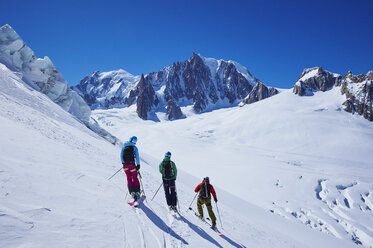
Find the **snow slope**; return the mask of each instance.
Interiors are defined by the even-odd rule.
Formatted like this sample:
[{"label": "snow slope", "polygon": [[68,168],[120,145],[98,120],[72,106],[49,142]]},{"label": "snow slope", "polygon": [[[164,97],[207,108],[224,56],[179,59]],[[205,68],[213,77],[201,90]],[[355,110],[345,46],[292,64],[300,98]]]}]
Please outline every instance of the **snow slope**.
[{"label": "snow slope", "polygon": [[[134,109],[117,109],[102,111],[95,111],[93,115],[113,133],[124,139],[133,133],[138,135],[142,148],[150,154],[163,154],[167,149],[171,151],[180,169],[200,177],[209,176],[213,184],[251,204],[264,208],[275,216],[280,216],[289,221],[297,221],[309,228],[339,239],[348,241],[350,245],[361,244],[366,247],[373,247],[373,182],[373,164],[371,157],[373,150],[373,125],[359,116],[342,111],[342,103],[346,100],[340,93],[340,87],[325,92],[317,92],[311,97],[299,97],[287,89],[278,95],[253,104],[239,108],[223,109],[171,122],[161,122],[143,121],[136,117]],[[225,199],[220,197],[221,202],[229,203]]]},{"label": "snow slope", "polygon": [[[193,166],[179,150],[180,145],[187,147],[193,142],[197,149],[207,139],[204,133],[189,137],[190,131],[179,129],[180,144],[170,149],[176,139],[158,127],[154,128],[152,150],[149,144],[152,135],[146,136],[140,132],[138,145],[141,157],[143,182],[148,199],[139,209],[134,209],[126,204],[125,174],[120,173],[111,180],[107,180],[120,166],[119,147],[113,146],[91,131],[53,102],[46,96],[24,84],[15,74],[0,63],[0,166],[0,247],[349,247],[352,243],[308,228],[294,219],[286,219],[254,205],[227,192],[230,188],[230,183],[221,181],[222,172],[211,173],[212,182],[216,187],[219,199],[219,208],[224,228],[220,228],[225,236],[221,238],[186,210],[194,196],[193,188],[207,172],[202,170],[191,175],[186,172]],[[167,212],[162,190],[153,201],[149,201],[161,182],[157,166],[167,148],[174,152],[174,159],[180,170],[177,183],[181,212],[181,216],[175,218]],[[150,132],[150,122],[135,128],[129,119],[127,125],[122,127],[124,137],[142,130]],[[372,196],[364,196],[368,202]],[[214,153],[210,153],[207,157],[213,157]]]}]

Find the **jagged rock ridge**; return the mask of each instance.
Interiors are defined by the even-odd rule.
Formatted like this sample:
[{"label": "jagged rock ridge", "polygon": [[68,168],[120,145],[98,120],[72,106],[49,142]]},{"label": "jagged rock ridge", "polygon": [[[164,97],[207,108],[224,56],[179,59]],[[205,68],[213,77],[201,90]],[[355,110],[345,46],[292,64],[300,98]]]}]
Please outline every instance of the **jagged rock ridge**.
[{"label": "jagged rock ridge", "polygon": [[341,94],[346,96],[345,102],[343,102],[344,110],[351,113],[356,113],[362,116],[368,120],[373,122],[373,113],[372,109],[373,97],[373,71],[368,72],[366,75],[353,75],[350,71],[343,77],[339,75],[325,71],[320,67],[313,68],[305,69],[302,74],[293,87],[293,93],[294,93],[300,96],[311,95],[316,91],[325,91],[334,87],[340,87]]},{"label": "jagged rock ridge", "polygon": [[[278,90],[274,88],[269,88],[262,83],[251,74],[246,68],[233,61],[226,61],[209,58],[205,58],[195,53],[194,52],[190,59],[183,62],[178,62],[157,72],[153,72],[144,76],[136,83],[133,81],[124,80],[111,83],[112,79],[95,73],[83,79],[80,84],[74,87],[93,109],[98,108],[127,107],[137,103],[137,112],[139,117],[143,119],[148,119],[150,114],[159,111],[165,112],[170,120],[178,119],[184,117],[181,108],[191,106],[196,113],[212,110],[218,108],[235,106],[239,104],[248,104],[277,94]],[[256,86],[261,89],[254,92],[249,99],[244,101]],[[100,90],[103,92],[112,92],[108,95],[100,94],[95,94]],[[101,78],[101,81],[96,79]],[[257,93],[261,95],[254,95]]]},{"label": "jagged rock ridge", "polygon": [[372,109],[373,99],[373,71],[369,71],[366,75],[360,75],[356,76],[349,72],[342,78],[341,83],[342,85],[341,90],[342,94],[346,95],[346,100],[343,104],[345,107],[345,111],[352,113],[357,113],[370,121],[373,121],[373,113]]},{"label": "jagged rock ridge", "polygon": [[301,96],[306,95],[312,95],[314,91],[322,91],[324,92],[334,86],[340,85],[340,75],[332,73],[325,71],[320,67],[313,67],[315,68],[304,69],[300,77],[297,81],[293,89],[294,93]]}]

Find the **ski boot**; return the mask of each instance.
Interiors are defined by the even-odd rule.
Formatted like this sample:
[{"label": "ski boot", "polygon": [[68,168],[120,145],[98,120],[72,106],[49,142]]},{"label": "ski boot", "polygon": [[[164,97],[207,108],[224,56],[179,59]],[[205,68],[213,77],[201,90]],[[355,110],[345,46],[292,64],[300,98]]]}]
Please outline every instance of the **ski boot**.
[{"label": "ski boot", "polygon": [[135,192],[135,197],[136,197],[135,201],[139,200],[141,195],[141,193],[139,192]]},{"label": "ski boot", "polygon": [[217,221],[213,222],[211,228],[214,229],[216,228],[216,222]]},{"label": "ski boot", "polygon": [[136,201],[138,200],[137,193],[138,192],[133,192],[132,191],[131,196],[135,202]]}]

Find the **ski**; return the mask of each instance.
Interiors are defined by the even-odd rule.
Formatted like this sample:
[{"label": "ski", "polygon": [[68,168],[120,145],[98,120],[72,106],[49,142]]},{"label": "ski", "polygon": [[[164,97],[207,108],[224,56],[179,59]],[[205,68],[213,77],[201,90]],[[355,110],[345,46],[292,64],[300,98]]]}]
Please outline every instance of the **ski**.
[{"label": "ski", "polygon": [[141,195],[139,199],[135,201],[129,202],[128,203],[130,206],[137,207],[145,200],[145,196],[143,195]]},{"label": "ski", "polygon": [[[210,228],[211,229],[217,233],[219,235],[217,236],[223,237],[223,234],[218,230],[216,226],[214,227],[211,226],[213,225],[206,220],[207,219],[201,218],[199,217],[201,216],[190,207],[189,210],[192,210],[196,217],[204,223],[208,225]],[[210,219],[208,218],[207,218],[208,220]]]}]

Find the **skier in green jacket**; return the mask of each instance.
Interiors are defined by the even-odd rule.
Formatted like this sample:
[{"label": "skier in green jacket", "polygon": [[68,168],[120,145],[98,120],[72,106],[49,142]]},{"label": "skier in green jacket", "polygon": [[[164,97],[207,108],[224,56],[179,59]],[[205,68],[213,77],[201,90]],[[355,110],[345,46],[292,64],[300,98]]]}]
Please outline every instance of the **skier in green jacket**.
[{"label": "skier in green jacket", "polygon": [[166,200],[170,210],[176,210],[177,198],[175,185],[175,181],[177,177],[177,169],[175,164],[171,159],[171,153],[167,152],[163,160],[159,165],[159,170],[162,175],[164,189],[165,191]]}]

